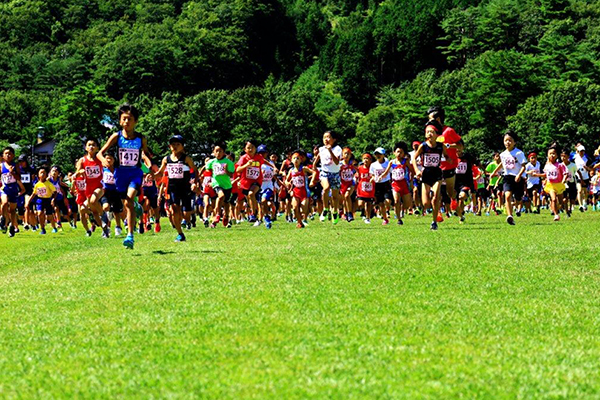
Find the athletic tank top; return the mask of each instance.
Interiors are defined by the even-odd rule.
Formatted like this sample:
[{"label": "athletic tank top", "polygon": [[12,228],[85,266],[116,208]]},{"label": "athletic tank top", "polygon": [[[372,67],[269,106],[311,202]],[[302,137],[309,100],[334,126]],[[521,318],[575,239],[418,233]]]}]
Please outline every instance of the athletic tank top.
[{"label": "athletic tank top", "polygon": [[120,168],[140,168],[142,159],[141,155],[142,149],[142,136],[136,133],[136,137],[133,139],[129,139],[125,138],[123,132],[119,130],[119,135],[117,143],[117,163]]},{"label": "athletic tank top", "polygon": [[[8,167],[5,162],[2,162],[1,176],[2,184],[5,186],[9,187],[17,185],[17,181],[15,177],[10,171]],[[10,164],[10,166],[14,166],[14,164]]]},{"label": "athletic tank top", "polygon": [[190,167],[184,162],[187,157],[185,153],[180,156],[178,160],[174,161],[171,159],[171,155],[167,156],[167,162],[166,169],[169,180],[168,186],[169,190],[185,188],[189,188],[190,176]]},{"label": "athletic tank top", "polygon": [[294,197],[303,199],[308,197],[307,194],[307,183],[306,176],[303,170],[292,170],[291,179],[293,190]]},{"label": "athletic tank top", "polygon": [[437,142],[435,147],[430,147],[427,142],[423,142],[423,155],[422,153],[423,160],[423,164],[424,170],[432,170],[440,168],[441,160],[443,153],[443,144],[438,142]]},{"label": "athletic tank top", "polygon": [[90,160],[86,157],[83,157],[82,165],[86,175],[86,180],[90,185],[94,183],[102,181],[102,172],[103,168],[101,163],[96,157],[94,160]]}]

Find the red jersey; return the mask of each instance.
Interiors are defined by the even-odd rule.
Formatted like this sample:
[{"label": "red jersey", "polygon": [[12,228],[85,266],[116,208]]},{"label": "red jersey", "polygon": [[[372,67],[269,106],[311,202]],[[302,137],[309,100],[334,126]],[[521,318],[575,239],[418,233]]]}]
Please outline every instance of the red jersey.
[{"label": "red jersey", "polygon": [[[444,144],[457,144],[461,139],[461,135],[460,137],[452,127],[444,126],[442,135]],[[450,170],[455,169],[458,165],[457,148],[446,148],[448,156],[452,159],[452,164],[445,161],[442,161],[440,166],[442,170]]]},{"label": "red jersey", "polygon": [[308,197],[307,186],[307,182],[306,175],[304,171],[303,166],[300,170],[296,170],[292,169],[291,176],[291,181],[293,189],[293,197],[302,200],[306,199]]},{"label": "red jersey", "polygon": [[102,163],[96,158],[89,160],[86,155],[83,159],[82,166],[85,172],[85,179],[86,187],[85,191],[86,197],[90,197],[94,192],[97,188],[102,188],[102,172],[103,170]]},{"label": "red jersey", "polygon": [[240,172],[240,188],[243,190],[249,190],[252,186],[254,184],[262,185],[262,170],[261,166],[266,162],[261,154],[256,154],[252,157],[246,154],[240,158],[236,166],[242,166],[246,164],[250,161],[252,161],[252,164],[244,170]]},{"label": "red jersey", "polygon": [[212,171],[208,170],[204,170],[203,174],[202,175],[202,183],[201,181],[202,189],[202,194],[207,195],[212,198],[212,197],[216,197],[216,193],[212,187],[213,176]]},{"label": "red jersey", "polygon": [[357,196],[363,198],[375,198],[375,184],[371,180],[372,176],[370,172],[369,168],[361,165],[358,169],[359,178],[357,186]]},{"label": "red jersey", "polygon": [[87,199],[86,192],[86,179],[83,177],[77,177],[74,182],[75,187],[76,191],[76,202],[78,205],[82,205],[85,201]]},{"label": "red jersey", "polygon": [[402,162],[398,162],[397,160],[391,161],[391,168],[390,172],[392,185],[392,189],[396,192],[404,195],[409,193],[408,181],[410,178],[410,171],[408,166],[408,162],[405,158]]},{"label": "red jersey", "polygon": [[354,181],[354,177],[356,172],[356,170],[353,165],[349,164],[350,165],[342,164],[340,167],[340,177],[341,185],[340,192],[343,194],[351,187],[355,185]]}]

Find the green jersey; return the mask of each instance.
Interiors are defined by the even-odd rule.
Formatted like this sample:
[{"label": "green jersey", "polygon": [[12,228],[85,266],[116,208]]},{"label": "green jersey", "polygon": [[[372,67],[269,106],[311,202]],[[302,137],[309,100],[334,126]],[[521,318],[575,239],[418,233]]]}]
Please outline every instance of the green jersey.
[{"label": "green jersey", "polygon": [[[494,172],[498,165],[496,162],[492,161],[486,168],[486,172],[490,174]],[[490,178],[490,184],[492,187],[495,186],[499,178],[499,176],[495,176]]]},{"label": "green jersey", "polygon": [[225,157],[223,159],[219,160],[215,158],[210,160],[206,166],[206,170],[212,171],[213,175],[212,187],[219,187],[223,189],[231,189],[232,187],[231,179],[227,172],[231,173],[235,172],[235,167],[234,163],[230,160]]}]

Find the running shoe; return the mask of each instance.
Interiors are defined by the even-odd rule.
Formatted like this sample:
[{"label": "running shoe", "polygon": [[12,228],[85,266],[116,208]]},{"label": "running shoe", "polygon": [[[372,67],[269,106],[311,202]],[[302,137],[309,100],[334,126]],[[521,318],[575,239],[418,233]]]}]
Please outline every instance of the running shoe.
[{"label": "running shoe", "polygon": [[511,216],[507,216],[506,221],[509,225],[515,225],[514,218]]},{"label": "running shoe", "polygon": [[431,227],[429,228],[433,231],[436,231],[438,228],[438,226],[436,222],[435,221],[431,223]]},{"label": "running shoe", "polygon": [[338,214],[333,214],[333,224],[336,225],[339,223],[340,219]]},{"label": "running shoe", "polygon": [[8,231],[8,237],[14,237],[15,235],[15,229],[13,225],[11,224]]},{"label": "running shoe", "polygon": [[134,245],[134,238],[132,234],[128,234],[123,242],[123,244],[126,248],[131,249],[133,249]]},{"label": "running shoe", "polygon": [[45,228],[41,228],[40,233],[40,235],[44,235],[46,234],[46,230]]},{"label": "running shoe", "polygon": [[371,222],[369,218],[365,218],[364,221],[365,224],[370,224]]},{"label": "running shoe", "polygon": [[182,242],[186,241],[186,239],[185,235],[181,234],[178,234],[175,240],[175,242]]},{"label": "running shoe", "polygon": [[158,221],[155,225],[154,229],[155,233],[159,233],[161,231],[161,227],[159,222]]},{"label": "running shoe", "polygon": [[115,229],[115,236],[120,236],[122,233],[122,228],[118,226],[116,226]]},{"label": "running shoe", "polygon": [[53,228],[52,231],[52,233],[57,233],[58,231],[58,229],[57,228]]},{"label": "running shoe", "polygon": [[397,224],[398,225],[403,225],[403,220],[402,219],[398,219]]}]

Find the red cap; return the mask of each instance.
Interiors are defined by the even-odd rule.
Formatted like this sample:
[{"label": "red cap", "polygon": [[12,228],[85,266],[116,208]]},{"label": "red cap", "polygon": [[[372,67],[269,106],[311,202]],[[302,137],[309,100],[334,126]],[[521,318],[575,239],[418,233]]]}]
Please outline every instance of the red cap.
[{"label": "red cap", "polygon": [[418,141],[413,141],[412,145],[414,146],[415,144],[419,145],[422,143]]},{"label": "red cap", "polygon": [[530,158],[532,156],[537,156],[537,153],[533,152],[531,152],[528,154],[528,158]]}]

